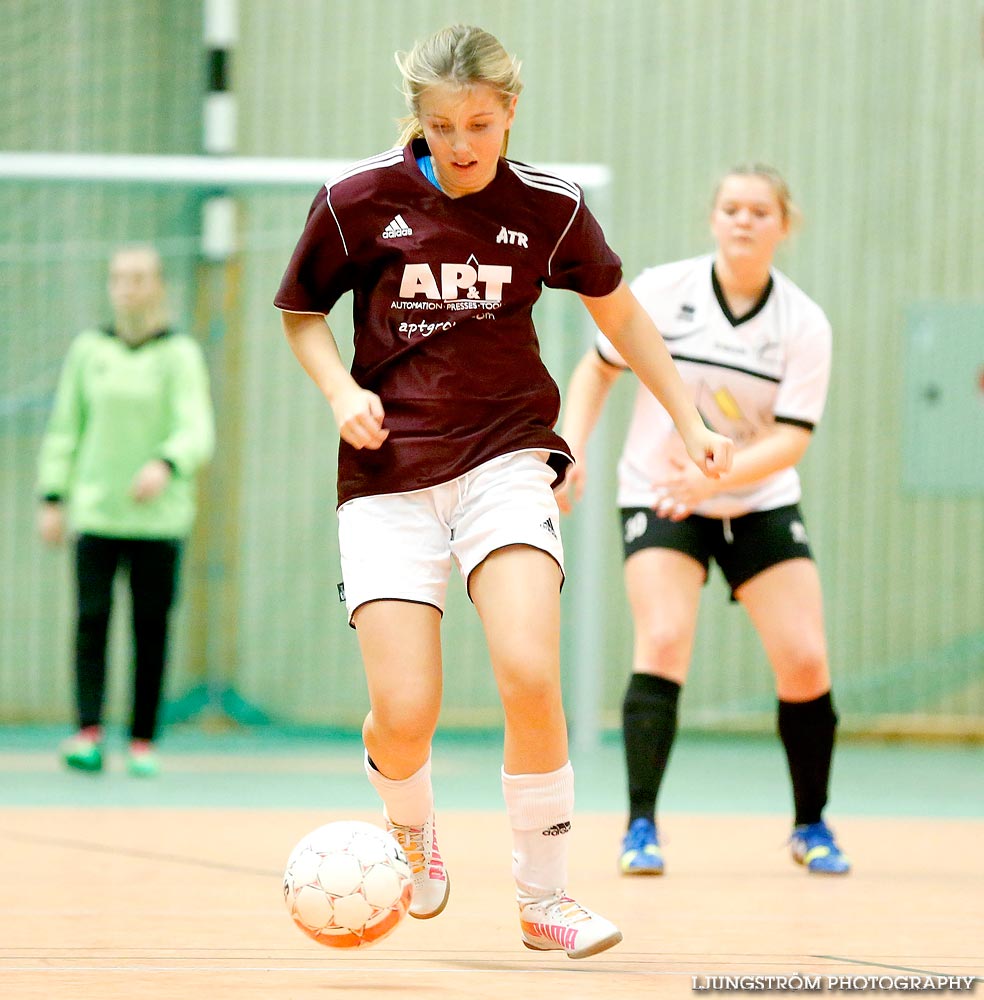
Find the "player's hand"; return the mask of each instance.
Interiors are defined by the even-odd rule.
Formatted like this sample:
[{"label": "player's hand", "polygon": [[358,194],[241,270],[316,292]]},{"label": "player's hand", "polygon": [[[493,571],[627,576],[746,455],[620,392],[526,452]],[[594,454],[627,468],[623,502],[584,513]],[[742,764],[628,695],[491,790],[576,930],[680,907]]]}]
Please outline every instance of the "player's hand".
[{"label": "player's hand", "polygon": [[65,517],[62,503],[46,501],[40,505],[37,517],[37,530],[42,541],[49,546],[56,546],[62,543],[65,537]]},{"label": "player's hand", "polygon": [[668,460],[669,469],[662,479],[654,484],[656,496],[653,509],[657,516],[674,521],[684,520],[703,502],[712,496],[717,490],[714,478],[707,476],[690,461],[671,456]]},{"label": "player's hand", "polygon": [[384,410],[381,400],[377,395],[360,387],[353,382],[352,386],[341,393],[332,401],[332,409],[342,439],[358,450],[365,448],[374,450],[380,447],[389,435],[389,431],[383,428]]},{"label": "player's hand", "polygon": [[566,514],[570,513],[573,509],[574,504],[580,501],[583,495],[586,478],[586,468],[584,456],[575,456],[575,462],[568,466],[564,481],[554,490],[556,502],[561,513]]},{"label": "player's hand", "polygon": [[674,496],[669,494],[657,493],[657,500],[652,507],[658,517],[674,521],[682,521],[692,513],[692,509]]},{"label": "player's hand", "polygon": [[162,493],[172,478],[172,470],[170,465],[161,459],[153,459],[145,463],[131,482],[130,493],[131,497],[139,503],[145,503],[154,499]]},{"label": "player's hand", "polygon": [[716,479],[730,470],[734,455],[734,442],[730,439],[702,426],[685,441],[689,456],[705,476]]}]

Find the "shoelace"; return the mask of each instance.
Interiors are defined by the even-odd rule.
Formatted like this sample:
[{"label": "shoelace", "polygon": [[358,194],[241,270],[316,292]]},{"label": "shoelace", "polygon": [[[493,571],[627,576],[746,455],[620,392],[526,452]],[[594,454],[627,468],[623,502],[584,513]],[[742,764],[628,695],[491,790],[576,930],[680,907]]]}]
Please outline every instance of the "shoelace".
[{"label": "shoelace", "polygon": [[570,897],[561,897],[557,902],[550,905],[546,911],[552,915],[556,913],[556,918],[576,923],[583,922],[590,920],[590,915],[583,907]]},{"label": "shoelace", "polygon": [[833,832],[824,821],[808,825],[805,829],[795,830],[783,844],[788,845],[795,838],[801,838],[805,843],[807,851],[820,847],[825,847],[834,852],[841,853],[835,841]]},{"label": "shoelace", "polygon": [[823,821],[809,825],[803,833],[808,844],[815,846],[834,846],[834,838],[832,830]]},{"label": "shoelace", "polygon": [[629,830],[627,838],[627,849],[632,850],[641,851],[651,842],[648,829],[640,825]]},{"label": "shoelace", "polygon": [[406,855],[413,874],[418,874],[424,870],[425,864],[423,841],[424,843],[424,827],[404,826],[390,823],[390,831],[395,837]]}]

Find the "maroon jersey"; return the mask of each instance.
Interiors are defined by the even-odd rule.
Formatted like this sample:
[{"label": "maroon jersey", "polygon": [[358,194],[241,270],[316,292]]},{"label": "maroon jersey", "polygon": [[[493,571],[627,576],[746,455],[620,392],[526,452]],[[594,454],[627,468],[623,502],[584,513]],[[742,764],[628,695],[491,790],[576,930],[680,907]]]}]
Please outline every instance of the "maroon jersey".
[{"label": "maroon jersey", "polygon": [[621,263],[588,209],[579,186],[516,161],[500,159],[495,179],[482,191],[452,200],[432,184],[420,171],[415,159],[428,153],[423,139],[355,164],[319,191],[274,302],[289,312],[327,314],[344,291],[354,291],[354,381],[381,397],[389,436],[378,450],[356,450],[342,440],[339,450],[338,503],[360,496],[410,491],[446,482],[499,455],[524,449],[548,449],[560,476],[570,460],[568,445],[553,431],[560,409],[560,392],[542,362],[531,313],[544,285],[596,297],[612,293],[621,281]]}]

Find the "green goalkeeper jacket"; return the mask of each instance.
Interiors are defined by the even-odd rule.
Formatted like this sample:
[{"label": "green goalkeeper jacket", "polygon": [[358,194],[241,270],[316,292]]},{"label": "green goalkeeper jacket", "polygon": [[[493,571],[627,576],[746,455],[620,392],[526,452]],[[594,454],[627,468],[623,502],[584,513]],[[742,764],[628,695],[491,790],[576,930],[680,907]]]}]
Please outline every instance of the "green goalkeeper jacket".
[{"label": "green goalkeeper jacket", "polygon": [[[214,421],[207,370],[200,346],[190,337],[166,329],[134,348],[108,330],[88,329],[76,336],[64,362],[39,457],[38,491],[43,499],[68,502],[69,523],[76,532],[123,538],[183,538],[190,532],[196,511],[196,473],[212,456],[214,445]],[[167,487],[154,500],[139,503],[129,495],[133,479],[144,464],[155,458],[168,462],[173,473]]]}]

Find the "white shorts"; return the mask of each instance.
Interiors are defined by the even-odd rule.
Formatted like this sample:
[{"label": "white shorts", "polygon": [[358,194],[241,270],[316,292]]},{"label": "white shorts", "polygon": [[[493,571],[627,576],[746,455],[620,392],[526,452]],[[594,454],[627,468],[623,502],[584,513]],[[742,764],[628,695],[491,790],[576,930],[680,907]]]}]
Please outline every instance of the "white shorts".
[{"label": "white shorts", "polygon": [[546,463],[547,451],[522,451],[499,456],[447,483],[414,491],[357,498],[344,503],[338,510],[340,551],[345,600],[350,624],[355,610],[367,602],[388,599],[433,605],[443,614],[452,557],[467,586],[471,572],[496,549],[521,543],[547,552],[564,571],[559,512],[551,486],[556,474]]}]

